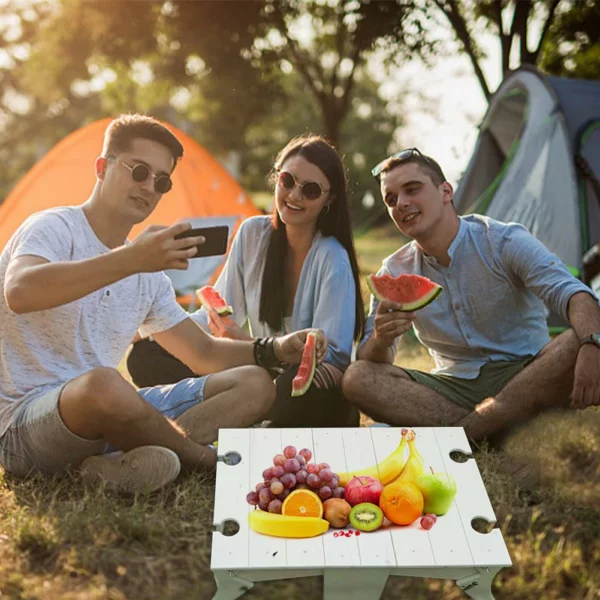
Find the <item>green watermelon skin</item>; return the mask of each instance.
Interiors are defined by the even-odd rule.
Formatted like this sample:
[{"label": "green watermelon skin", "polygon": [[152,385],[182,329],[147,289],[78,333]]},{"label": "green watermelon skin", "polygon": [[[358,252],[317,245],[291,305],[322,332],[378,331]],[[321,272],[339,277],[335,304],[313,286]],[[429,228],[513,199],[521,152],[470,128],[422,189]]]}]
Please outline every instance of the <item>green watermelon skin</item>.
[{"label": "green watermelon skin", "polygon": [[297,397],[303,395],[307,392],[312,382],[316,368],[316,347],[317,333],[310,331],[306,339],[301,362],[299,366],[298,371],[292,382],[292,386],[291,397]]},{"label": "green watermelon skin", "polygon": [[229,306],[215,288],[209,285],[206,285],[196,291],[196,294],[202,305],[205,309],[212,307],[220,316],[230,316],[233,312],[231,306]]},{"label": "green watermelon skin", "polygon": [[386,300],[400,303],[402,306],[400,310],[410,312],[422,309],[434,301],[442,291],[442,287],[425,277],[417,275],[402,275],[395,277],[385,274],[381,276],[370,274],[367,278],[367,283],[370,290],[374,297],[380,302]]}]

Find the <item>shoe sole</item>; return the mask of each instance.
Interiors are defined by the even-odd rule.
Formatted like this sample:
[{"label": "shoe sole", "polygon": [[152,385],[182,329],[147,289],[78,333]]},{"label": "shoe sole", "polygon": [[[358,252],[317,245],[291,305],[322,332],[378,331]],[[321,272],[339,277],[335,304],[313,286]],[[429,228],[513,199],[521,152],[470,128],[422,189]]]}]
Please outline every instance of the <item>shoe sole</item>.
[{"label": "shoe sole", "polygon": [[128,494],[139,492],[149,493],[157,490],[174,481],[179,474],[181,467],[177,454],[170,449],[158,446],[140,446],[118,457],[94,456],[88,458],[82,463],[81,470],[82,476],[85,481],[93,483],[104,482],[107,489]]}]

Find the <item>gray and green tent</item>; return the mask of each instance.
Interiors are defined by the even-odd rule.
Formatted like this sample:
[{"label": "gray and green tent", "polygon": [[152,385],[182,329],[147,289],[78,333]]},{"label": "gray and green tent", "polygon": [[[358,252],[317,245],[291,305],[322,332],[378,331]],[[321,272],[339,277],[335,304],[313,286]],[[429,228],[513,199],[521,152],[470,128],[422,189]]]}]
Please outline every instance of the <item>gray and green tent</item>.
[{"label": "gray and green tent", "polygon": [[456,192],[454,202],[460,214],[481,213],[502,221],[513,221],[523,224],[567,265],[571,272],[594,288],[600,288],[600,277],[585,281],[590,278],[583,268],[583,255],[600,240],[600,81],[577,80],[548,76],[531,67],[522,67],[507,76],[493,96],[483,121],[473,154]]}]

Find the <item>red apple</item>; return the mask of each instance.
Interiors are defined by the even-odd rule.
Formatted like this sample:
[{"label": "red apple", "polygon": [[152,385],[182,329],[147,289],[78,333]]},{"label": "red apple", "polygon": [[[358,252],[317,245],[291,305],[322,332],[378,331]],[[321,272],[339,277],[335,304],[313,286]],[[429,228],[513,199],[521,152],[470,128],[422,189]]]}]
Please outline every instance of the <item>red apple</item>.
[{"label": "red apple", "polygon": [[379,499],[383,490],[383,486],[378,479],[368,476],[354,476],[345,487],[344,499],[352,506],[366,502],[379,506]]}]

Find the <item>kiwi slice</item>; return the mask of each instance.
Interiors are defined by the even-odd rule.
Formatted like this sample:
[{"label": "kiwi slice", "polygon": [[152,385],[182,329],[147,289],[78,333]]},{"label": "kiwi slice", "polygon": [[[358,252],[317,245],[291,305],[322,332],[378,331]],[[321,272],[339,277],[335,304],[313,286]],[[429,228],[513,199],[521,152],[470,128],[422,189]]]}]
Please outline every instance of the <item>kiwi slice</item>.
[{"label": "kiwi slice", "polygon": [[381,509],[374,504],[366,502],[354,506],[350,512],[350,522],[356,529],[367,532],[373,531],[379,528],[383,522],[383,513]]}]

